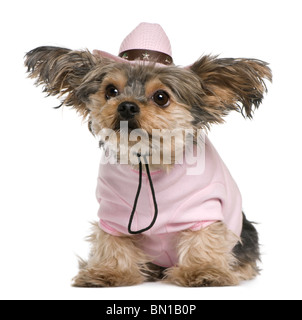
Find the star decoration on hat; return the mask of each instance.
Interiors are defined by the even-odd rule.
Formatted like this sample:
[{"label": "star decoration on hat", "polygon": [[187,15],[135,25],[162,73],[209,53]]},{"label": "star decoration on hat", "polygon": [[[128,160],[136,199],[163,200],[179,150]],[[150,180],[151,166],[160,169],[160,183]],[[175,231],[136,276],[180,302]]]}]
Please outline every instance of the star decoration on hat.
[{"label": "star decoration on hat", "polygon": [[124,59],[129,59],[128,53],[124,53],[122,57]]},{"label": "star decoration on hat", "polygon": [[150,58],[150,54],[148,54],[147,52],[142,54],[143,58],[143,60],[149,60]]},{"label": "star decoration on hat", "polygon": [[170,59],[166,58],[165,61],[167,65],[171,64],[172,62]]}]

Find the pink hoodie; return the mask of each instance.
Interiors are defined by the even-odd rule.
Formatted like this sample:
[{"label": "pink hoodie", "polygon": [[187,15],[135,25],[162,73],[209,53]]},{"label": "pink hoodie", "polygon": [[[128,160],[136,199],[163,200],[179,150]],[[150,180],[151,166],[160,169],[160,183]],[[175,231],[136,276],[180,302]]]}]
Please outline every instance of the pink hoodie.
[{"label": "pink hoodie", "polygon": [[[205,171],[199,175],[187,175],[187,169],[191,167],[185,160],[183,165],[176,164],[169,174],[162,171],[151,172],[159,212],[157,221],[151,229],[139,236],[139,245],[142,250],[151,257],[153,263],[165,267],[170,267],[176,265],[178,261],[176,246],[178,233],[185,230],[198,231],[217,221],[223,221],[233,233],[240,237],[242,228],[242,202],[240,192],[237,186],[219,155],[206,136],[205,151]],[[101,164],[99,174],[97,190],[97,196],[100,206],[98,215],[100,219],[100,227],[106,232],[114,236],[129,235],[128,226],[131,213],[138,186],[139,173],[127,165]],[[147,174],[144,173],[141,193],[139,199],[132,226],[132,230],[140,230],[150,225],[154,215],[154,205]]]}]

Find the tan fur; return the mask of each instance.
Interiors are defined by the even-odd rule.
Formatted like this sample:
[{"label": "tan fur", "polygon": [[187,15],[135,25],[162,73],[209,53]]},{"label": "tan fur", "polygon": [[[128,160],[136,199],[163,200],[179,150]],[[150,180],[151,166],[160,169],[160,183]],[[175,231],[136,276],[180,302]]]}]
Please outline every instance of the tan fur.
[{"label": "tan fur", "polygon": [[[173,95],[172,91],[156,78],[146,82],[145,91],[146,101],[139,101],[125,95],[126,78],[122,72],[117,75],[110,75],[104,79],[99,91],[95,94],[91,96],[90,101],[87,105],[90,111],[90,118],[92,122],[92,129],[97,136],[101,130],[108,128],[114,130],[116,123],[120,123],[119,115],[117,111],[119,104],[123,101],[133,101],[140,107],[140,113],[136,118],[138,127],[144,129],[148,134],[150,138],[144,143],[149,146],[150,156],[158,152],[159,163],[150,165],[151,170],[161,169],[164,168],[167,172],[172,167],[183,154],[183,144],[179,143],[184,141],[184,129],[192,129],[192,124],[193,118],[188,106],[180,104]],[[160,108],[154,104],[151,98],[154,93],[159,90],[163,90],[169,93],[171,102],[168,108]],[[106,102],[105,95],[105,89],[110,84],[114,85],[120,92],[119,96]],[[180,130],[171,137],[171,147],[167,148],[168,141],[164,141],[162,137],[164,130]],[[161,129],[159,139],[160,145],[153,149],[152,139],[153,129]],[[168,164],[164,163],[164,149],[171,151],[171,162]],[[128,144],[129,159],[133,150],[130,149],[139,141],[129,141]],[[118,140],[118,146],[120,146],[120,132],[118,131],[115,136]],[[120,149],[117,155],[118,159],[120,155]],[[129,129],[129,134],[132,132]],[[168,139],[169,134],[166,134]]]},{"label": "tan fur", "polygon": [[[115,123],[120,121],[117,109],[119,104],[123,101],[132,101],[138,104],[141,112],[136,119],[139,125],[139,128],[142,128],[152,135],[152,129],[166,129],[171,130],[180,128],[185,129],[192,128],[192,124],[193,118],[190,112],[190,108],[183,104],[179,104],[170,89],[163,85],[158,79],[154,79],[148,82],[145,87],[145,95],[148,99],[144,102],[140,102],[131,97],[126,96],[123,91],[126,84],[125,78],[120,74],[118,78],[111,76],[105,79],[99,91],[90,98],[90,102],[87,106],[91,113],[90,117],[93,121],[95,135],[103,128],[109,128],[114,129]],[[151,98],[152,94],[159,90],[163,90],[168,92],[171,98],[171,103],[169,107],[161,109],[152,102]],[[109,84],[112,84],[120,90],[121,94],[119,97],[107,101],[104,99],[105,95],[105,89]]]},{"label": "tan fur", "polygon": [[145,281],[148,276],[148,269],[147,264],[149,261],[142,251],[137,248],[135,244],[135,238],[129,236],[115,237],[106,233],[100,229],[96,222],[93,226],[93,232],[89,239],[92,245],[89,260],[86,262],[82,260],[80,262],[80,270],[78,275],[73,280],[73,286],[80,287],[102,287],[123,286],[127,286],[139,284]]},{"label": "tan fur", "polygon": [[180,236],[178,247],[179,259],[178,265],[166,271],[166,281],[182,286],[194,287],[207,286],[232,286],[237,285],[243,280],[249,280],[256,276],[255,267],[248,265],[240,265],[232,253],[232,249],[239,240],[222,222],[217,222],[200,231],[184,231]]},{"label": "tan fur", "polygon": [[73,286],[80,287],[103,287],[126,286],[139,284],[145,281],[154,281],[164,279],[164,281],[181,286],[195,287],[208,286],[231,286],[238,285],[241,281],[253,279],[258,274],[256,263],[241,265],[232,254],[232,249],[239,240],[222,222],[217,222],[200,231],[185,231],[179,234],[178,248],[179,260],[178,265],[169,269],[165,269],[152,264],[150,259],[136,246],[136,242],[139,241],[140,236],[129,236],[115,237],[106,233],[100,229],[96,222],[93,226],[93,232],[89,239],[92,246],[90,255],[87,262],[82,260],[79,261],[80,269],[79,273],[73,280]]}]

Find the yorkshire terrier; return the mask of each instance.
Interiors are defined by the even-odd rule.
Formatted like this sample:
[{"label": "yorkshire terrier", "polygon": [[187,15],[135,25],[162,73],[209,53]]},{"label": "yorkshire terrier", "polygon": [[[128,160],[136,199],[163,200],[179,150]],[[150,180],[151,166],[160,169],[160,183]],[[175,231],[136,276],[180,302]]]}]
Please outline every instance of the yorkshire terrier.
[{"label": "yorkshire terrier", "polygon": [[[267,89],[265,80],[272,80],[272,75],[267,63],[253,59],[224,59],[213,56],[204,56],[188,67],[177,67],[173,62],[170,42],[162,28],[156,24],[141,23],[123,42],[118,57],[102,51],[76,51],[55,47],[39,47],[27,53],[25,63],[31,78],[37,78],[36,85],[44,84],[44,93],[62,98],[62,105],[71,106],[85,119],[92,134],[98,138],[104,150],[98,178],[97,197],[100,204],[99,221],[93,225],[93,233],[89,238],[91,249],[88,261],[80,260],[80,272],[73,280],[73,285],[79,287],[99,287],[136,285],[148,281],[160,280],[182,286],[196,287],[207,286],[232,286],[253,278],[259,274],[257,263],[260,259],[258,234],[253,224],[247,220],[242,210],[242,200],[237,186],[217,152],[205,134],[212,124],[223,123],[226,115],[233,110],[241,112],[244,117],[252,118],[254,110],[258,108]],[[203,160],[202,168],[197,170],[192,163],[196,151]],[[191,140],[193,144],[192,154],[185,152]],[[164,139],[166,133],[170,134],[171,144]]]}]

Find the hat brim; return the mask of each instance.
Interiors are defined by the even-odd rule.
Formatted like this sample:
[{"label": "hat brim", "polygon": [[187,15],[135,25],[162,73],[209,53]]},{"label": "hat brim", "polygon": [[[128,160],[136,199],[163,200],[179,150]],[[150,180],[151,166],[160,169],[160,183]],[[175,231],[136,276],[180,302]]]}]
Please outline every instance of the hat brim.
[{"label": "hat brim", "polygon": [[[99,50],[93,50],[93,55],[94,55],[98,57],[108,59],[117,62],[121,63],[136,64],[151,64],[160,67],[167,67],[169,66],[159,63],[154,63],[154,62],[138,60],[132,61],[124,59],[118,56],[113,55],[107,52]],[[190,68],[194,65],[192,64],[189,65],[181,68],[186,69],[192,69]]]},{"label": "hat brim", "polygon": [[156,62],[139,60],[127,60],[122,58],[118,56],[113,55],[107,52],[99,50],[93,50],[93,55],[97,56],[98,57],[107,59],[112,60],[116,62],[130,64],[135,64],[150,65],[154,65],[160,67],[168,67],[167,65]]}]

